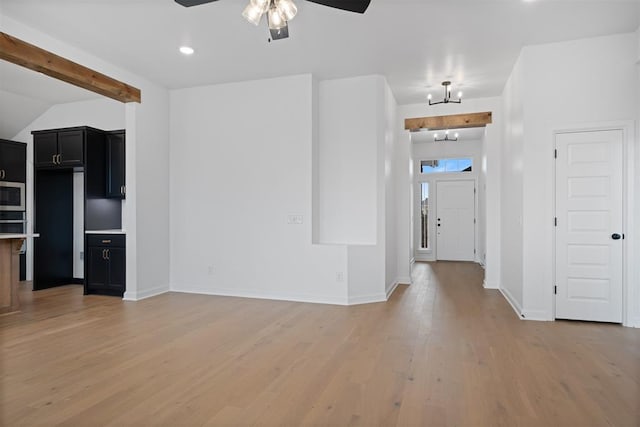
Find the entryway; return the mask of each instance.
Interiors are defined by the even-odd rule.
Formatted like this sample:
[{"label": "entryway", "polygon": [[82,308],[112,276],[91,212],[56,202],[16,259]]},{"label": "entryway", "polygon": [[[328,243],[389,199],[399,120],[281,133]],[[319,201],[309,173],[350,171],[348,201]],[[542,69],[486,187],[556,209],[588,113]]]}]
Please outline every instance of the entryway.
[{"label": "entryway", "polygon": [[556,318],[621,323],[623,312],[623,241],[624,237],[623,222],[623,178],[624,164],[623,145],[624,135],[622,129],[556,134],[556,229],[555,238],[556,288]]}]

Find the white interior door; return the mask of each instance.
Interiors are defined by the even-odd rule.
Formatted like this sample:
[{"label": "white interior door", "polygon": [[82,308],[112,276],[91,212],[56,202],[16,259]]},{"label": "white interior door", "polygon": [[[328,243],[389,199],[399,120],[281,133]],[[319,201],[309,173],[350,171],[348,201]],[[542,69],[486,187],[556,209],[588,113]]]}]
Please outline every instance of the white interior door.
[{"label": "white interior door", "polygon": [[436,214],[436,254],[438,260],[475,261],[475,180],[458,180],[456,181],[437,181]]},{"label": "white interior door", "polygon": [[620,129],[603,131],[560,134],[556,136],[557,159],[556,164],[556,214],[557,218],[556,237],[556,318],[622,323],[622,279],[623,173],[623,133]]}]

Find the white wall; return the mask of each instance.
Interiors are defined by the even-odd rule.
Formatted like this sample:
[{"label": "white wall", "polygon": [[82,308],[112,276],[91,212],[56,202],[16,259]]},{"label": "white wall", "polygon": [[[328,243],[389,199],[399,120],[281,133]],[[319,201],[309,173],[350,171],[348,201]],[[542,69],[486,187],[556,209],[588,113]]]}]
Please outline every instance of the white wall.
[{"label": "white wall", "polygon": [[377,109],[380,104],[379,93],[374,89],[379,76],[368,76],[348,79],[328,80],[319,82],[319,180],[318,243],[343,244],[374,244],[377,240],[377,161],[378,113]]},{"label": "white wall", "polygon": [[[28,195],[27,212],[28,230],[32,232],[34,199],[33,188],[34,171],[33,160],[33,140],[32,131],[79,126],[89,126],[106,130],[121,129],[125,127],[125,108],[123,104],[113,100],[104,98],[102,99],[61,104],[54,105],[14,136],[13,140],[27,143],[27,181]],[[75,173],[74,181],[74,278],[84,278],[83,260],[81,253],[84,249],[84,203],[83,174]],[[27,249],[27,280],[31,280],[33,271],[33,261],[32,242],[28,242]]]},{"label": "white wall", "polygon": [[[312,181],[313,100],[314,84],[310,74],[273,79],[171,91],[170,217],[171,221],[171,289],[178,291],[345,304],[347,300],[347,248],[342,245],[312,245]],[[288,224],[289,215],[302,215],[303,224]],[[343,281],[338,281],[338,273],[343,274]]]},{"label": "white wall", "polygon": [[523,56],[520,55],[506,84],[502,95],[503,107],[503,137],[501,147],[501,217],[502,221],[501,238],[501,262],[500,289],[513,306],[518,314],[522,314],[523,298],[523,262],[522,258],[523,248],[522,225],[523,193],[523,155],[524,133],[524,73]]},{"label": "white wall", "polygon": [[395,190],[398,177],[396,154],[397,149],[396,126],[397,103],[389,86],[385,80],[384,87],[384,93],[385,97],[384,106],[384,112],[385,116],[384,125],[384,162],[383,166],[385,189],[384,187],[385,207],[385,291],[387,295],[398,282],[406,284],[410,284],[410,279],[405,277],[401,277],[398,270],[397,223],[396,212],[397,214],[397,200]]},{"label": "white wall", "polygon": [[524,68],[524,109],[523,184],[523,311],[526,318],[547,320],[553,318],[553,260],[551,255],[553,246],[554,183],[553,178],[554,163],[552,154],[554,146],[553,132],[560,129],[573,128],[614,121],[634,121],[637,117],[637,100],[628,93],[637,93],[638,81],[636,65],[637,39],[635,33],[626,34],[527,47],[523,50]]},{"label": "white wall", "polygon": [[14,135],[20,131],[24,124],[31,122],[50,107],[48,103],[44,101],[31,98],[10,92],[0,90],[0,138],[11,139]]},{"label": "white wall", "polygon": [[139,88],[142,93],[142,103],[125,105],[125,126],[127,133],[127,199],[123,206],[124,217],[127,234],[127,290],[124,298],[134,300],[168,290],[169,274],[169,228],[168,157],[169,152],[168,135],[168,92],[163,88],[147,80],[23,24],[3,15],[3,31],[14,36]]},{"label": "white wall", "polygon": [[[637,73],[637,97],[636,108],[637,112],[636,127],[636,138],[634,146],[635,150],[635,212],[633,224],[635,228],[634,251],[631,255],[631,259],[636,259],[640,246],[640,219],[640,195],[638,195],[638,189],[640,189],[640,27],[636,33],[637,57],[636,65]],[[635,307],[632,307],[632,317],[636,317],[633,321],[633,326],[640,327],[640,266],[636,262],[635,269],[632,275],[632,282],[636,284],[635,291],[635,295],[631,294]]]},{"label": "white wall", "polygon": [[494,98],[466,99],[460,104],[451,104],[430,106],[426,103],[399,106],[397,110],[397,147],[396,151],[398,170],[396,193],[397,200],[398,260],[399,275],[410,271],[410,262],[413,257],[413,183],[414,179],[413,175],[412,155],[409,131],[404,129],[404,120],[408,118],[433,116],[491,111],[493,124],[486,126],[485,141],[487,153],[486,200],[485,249],[486,247],[485,286],[494,288],[498,287],[500,272],[500,189],[501,175],[500,160],[502,108],[501,97]]}]

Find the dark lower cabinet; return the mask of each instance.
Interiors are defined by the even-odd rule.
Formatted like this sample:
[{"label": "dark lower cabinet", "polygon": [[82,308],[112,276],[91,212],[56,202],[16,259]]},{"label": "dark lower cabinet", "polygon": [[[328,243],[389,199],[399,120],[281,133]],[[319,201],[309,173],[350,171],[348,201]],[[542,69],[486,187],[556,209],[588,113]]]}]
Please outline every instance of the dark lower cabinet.
[{"label": "dark lower cabinet", "polygon": [[96,294],[118,296],[122,297],[126,289],[126,264],[125,235],[121,234],[114,235],[110,234],[89,234],[86,238],[85,287],[85,294]]}]

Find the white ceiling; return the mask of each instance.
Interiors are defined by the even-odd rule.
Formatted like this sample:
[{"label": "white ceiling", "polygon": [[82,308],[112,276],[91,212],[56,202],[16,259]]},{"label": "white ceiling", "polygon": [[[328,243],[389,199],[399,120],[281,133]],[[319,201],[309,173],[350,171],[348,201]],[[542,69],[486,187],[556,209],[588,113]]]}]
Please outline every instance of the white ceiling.
[{"label": "white ceiling", "polygon": [[[638,1],[610,0],[591,1],[515,0],[372,0],[369,10],[363,15],[344,12],[301,0],[296,0],[298,15],[290,24],[290,39],[268,43],[266,24],[254,27],[241,17],[241,12],[248,0],[221,0],[207,5],[185,8],[167,0],[0,0],[2,13],[169,88],[179,88],[310,72],[323,79],[378,73],[386,76],[398,102],[402,104],[424,102],[429,89],[437,98],[441,91],[440,81],[451,78],[455,91],[463,90],[466,98],[499,95],[521,48],[526,45],[634,31],[640,24],[640,5]],[[197,53],[190,57],[181,56],[176,49],[184,43],[193,46]]]},{"label": "white ceiling", "polygon": [[[455,133],[458,133],[458,141],[453,141],[450,143],[473,141],[480,141],[484,138],[485,128],[483,127],[478,127],[476,128],[454,129],[449,129],[449,137],[454,138]],[[423,131],[411,132],[411,141],[414,143],[433,143],[436,135],[440,138],[445,138],[445,131],[441,130],[436,131],[422,130]]]}]

